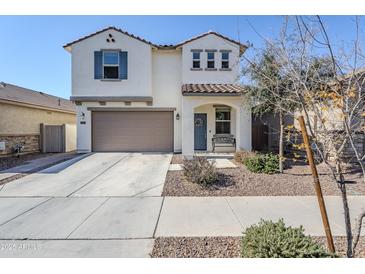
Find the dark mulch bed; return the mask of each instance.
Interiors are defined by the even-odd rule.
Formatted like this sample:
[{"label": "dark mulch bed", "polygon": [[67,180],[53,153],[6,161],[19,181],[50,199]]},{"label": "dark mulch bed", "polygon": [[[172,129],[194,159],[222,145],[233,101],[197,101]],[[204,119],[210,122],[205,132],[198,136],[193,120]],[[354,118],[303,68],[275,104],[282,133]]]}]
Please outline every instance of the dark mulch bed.
[{"label": "dark mulch bed", "polygon": [[[240,257],[241,243],[241,237],[166,237],[164,238],[156,238],[151,256],[151,257],[160,258],[235,258]],[[335,247],[339,256],[345,256],[346,245],[346,241],[345,237],[335,237]],[[362,237],[358,247],[356,257],[365,257],[365,237]],[[315,240],[324,245],[326,241],[324,237],[314,237]]]},{"label": "dark mulch bed", "polygon": [[40,158],[47,157],[54,154],[55,153],[34,153],[30,154],[20,155],[19,157],[15,156],[12,156],[0,157],[0,171],[3,170],[15,167],[21,165],[27,164],[29,161]]},{"label": "dark mulch bed", "polygon": [[[315,195],[313,184],[313,179],[308,166],[304,165],[296,165],[289,168],[282,174],[258,174],[250,172],[244,165],[235,163],[239,167],[227,169],[218,169],[219,179],[213,184],[209,186],[203,186],[189,182],[184,177],[182,171],[168,171],[163,192],[163,196],[308,196]],[[351,170],[346,173],[345,179],[349,181],[347,188],[349,195],[365,195],[365,184],[361,180],[361,172]],[[341,195],[337,186],[326,173],[324,166],[320,165],[318,167],[322,189],[324,195]]]}]

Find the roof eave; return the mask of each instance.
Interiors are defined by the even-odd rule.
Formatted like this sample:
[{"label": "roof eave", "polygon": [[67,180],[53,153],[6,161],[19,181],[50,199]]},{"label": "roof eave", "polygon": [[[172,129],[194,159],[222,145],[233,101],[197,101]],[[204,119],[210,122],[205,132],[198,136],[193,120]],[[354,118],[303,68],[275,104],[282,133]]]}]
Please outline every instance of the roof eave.
[{"label": "roof eave", "polygon": [[184,96],[233,96],[238,97],[236,96],[241,96],[244,94],[242,93],[218,93],[202,92],[186,92],[181,94]]},{"label": "roof eave", "polygon": [[68,51],[71,52],[72,48],[71,46],[82,41],[99,34],[106,31],[111,30],[113,30],[128,36],[141,42],[149,45],[154,48],[158,48],[158,46],[149,41],[129,33],[121,29],[117,28],[113,26],[110,26],[103,29],[90,34],[82,37],[64,45],[63,48]]}]

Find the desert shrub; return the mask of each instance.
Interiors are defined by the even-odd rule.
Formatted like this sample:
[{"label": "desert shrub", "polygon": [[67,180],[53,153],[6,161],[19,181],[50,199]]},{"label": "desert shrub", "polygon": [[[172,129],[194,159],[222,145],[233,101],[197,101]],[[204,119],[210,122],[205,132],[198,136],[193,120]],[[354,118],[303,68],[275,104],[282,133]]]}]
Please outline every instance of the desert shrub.
[{"label": "desert shrub", "polygon": [[263,173],[270,174],[277,173],[279,170],[279,156],[271,153],[267,153],[269,154],[259,154],[246,158],[243,163],[244,163],[247,168],[252,172],[257,173]]},{"label": "desert shrub", "polygon": [[310,237],[305,235],[302,226],[298,228],[293,228],[285,225],[284,221],[281,218],[278,222],[266,221],[262,220],[258,225],[254,225],[246,229],[242,238],[242,245],[241,256],[248,258],[315,258],[336,257],[335,254],[328,253],[322,246],[317,243]]},{"label": "desert shrub", "polygon": [[253,152],[241,150],[242,151],[239,151],[235,152],[234,156],[234,160],[239,163],[244,163],[245,160],[251,157],[255,156],[255,153]]},{"label": "desert shrub", "polygon": [[206,184],[204,185],[210,184],[217,180],[217,174],[214,162],[209,162],[206,158],[202,157],[198,157],[194,156],[194,158],[190,160],[186,159],[184,160],[182,165],[184,173],[184,176],[190,181],[199,184]]}]

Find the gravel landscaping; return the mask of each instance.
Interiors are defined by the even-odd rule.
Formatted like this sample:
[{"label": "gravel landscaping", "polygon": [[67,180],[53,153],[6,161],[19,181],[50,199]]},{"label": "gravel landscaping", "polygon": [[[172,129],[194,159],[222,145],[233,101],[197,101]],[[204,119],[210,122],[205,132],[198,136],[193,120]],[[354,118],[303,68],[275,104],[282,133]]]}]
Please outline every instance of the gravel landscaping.
[{"label": "gravel landscaping", "polygon": [[[163,238],[156,238],[151,257],[158,258],[235,258],[240,257],[241,243],[241,237],[167,237]],[[338,255],[344,257],[346,252],[346,241],[345,237],[334,237],[335,245]],[[365,237],[362,237],[357,249],[356,257],[365,258]],[[326,241],[325,237],[312,237],[320,243],[325,245]]]},{"label": "gravel landscaping", "polygon": [[[69,160],[77,155],[73,153],[69,153],[68,156],[58,161],[38,167],[26,172],[27,173],[22,173],[16,174],[10,177],[0,180],[0,186],[10,182],[40,171],[48,168],[61,163],[65,161]],[[26,156],[30,156],[24,161],[23,162],[19,161],[19,164],[14,166],[10,166],[10,165],[15,163],[17,162],[12,159],[8,159],[7,161],[8,161],[10,167],[7,167],[9,168],[17,166],[26,165],[29,161],[47,156],[53,155],[55,153],[48,153],[44,154],[36,154],[23,155]],[[1,161],[7,158],[3,158],[2,157]],[[34,157],[32,159],[31,155]],[[4,168],[3,170],[8,169]],[[9,158],[11,157],[6,157]]]},{"label": "gravel landscaping", "polygon": [[[218,169],[219,176],[217,181],[213,184],[209,186],[203,186],[189,182],[183,177],[183,171],[169,171],[167,174],[165,184],[163,191],[163,196],[310,196],[315,195],[312,176],[309,167],[305,165],[296,165],[285,170],[283,174],[272,174],[274,175],[252,173],[243,165],[235,162],[238,168]],[[348,195],[365,195],[365,184],[361,180],[361,176],[360,172],[348,171],[344,178],[348,181]],[[323,165],[319,165],[318,170],[323,193],[325,195],[340,195],[337,185],[332,182],[330,177],[326,173],[325,169]],[[174,163],[181,161],[181,155],[174,155],[173,160]]]},{"label": "gravel landscaping", "polygon": [[0,160],[0,171],[22,165],[27,164],[29,161],[34,160],[39,158],[48,157],[55,154],[56,153],[31,153],[33,154],[28,154],[20,155],[19,157],[15,156],[11,156],[1,157]]}]

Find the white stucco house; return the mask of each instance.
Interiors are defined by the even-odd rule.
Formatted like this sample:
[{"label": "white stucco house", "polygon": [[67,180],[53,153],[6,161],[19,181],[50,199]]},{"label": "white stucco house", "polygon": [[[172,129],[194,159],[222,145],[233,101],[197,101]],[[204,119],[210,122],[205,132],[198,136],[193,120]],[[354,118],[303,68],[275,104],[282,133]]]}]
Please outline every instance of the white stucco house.
[{"label": "white stucco house", "polygon": [[[228,145],[226,149],[237,150],[242,149],[251,150],[251,112],[242,95],[245,90],[239,84],[240,56],[246,51],[246,45],[212,31],[208,32],[175,45],[157,45],[114,27],[109,27],[64,45],[64,47],[72,56],[72,93],[71,100],[75,101],[77,112],[77,152],[106,151],[175,152],[181,152],[185,157],[190,157],[197,151],[213,151],[213,137],[227,136],[229,140],[235,139],[235,145]],[[216,138],[217,143],[223,139]]]}]

